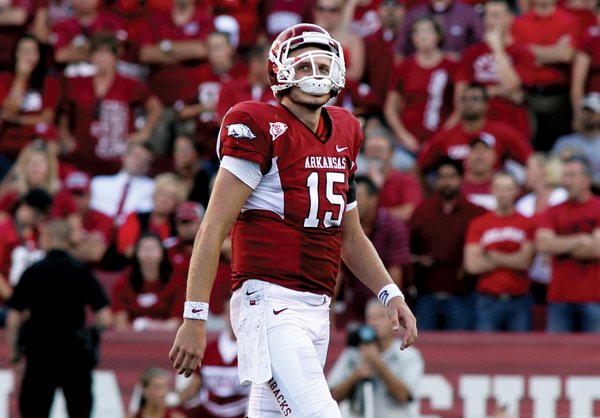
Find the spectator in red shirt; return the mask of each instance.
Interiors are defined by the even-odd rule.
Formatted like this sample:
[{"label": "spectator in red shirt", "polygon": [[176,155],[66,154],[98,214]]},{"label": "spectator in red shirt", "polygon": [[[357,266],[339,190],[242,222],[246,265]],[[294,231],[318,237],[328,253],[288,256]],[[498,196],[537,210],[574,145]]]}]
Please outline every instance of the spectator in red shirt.
[{"label": "spectator in red shirt", "polygon": [[81,218],[82,222],[82,232],[80,240],[73,246],[71,253],[75,258],[88,263],[98,263],[103,257],[112,238],[113,222],[111,218],[100,212],[95,210],[90,207],[91,194],[90,193],[91,179],[85,172],[73,172],[66,177],[65,182],[65,188],[70,192],[77,207],[77,212]]},{"label": "spectator in red shirt", "polygon": [[[62,134],[63,147],[68,154],[64,159],[79,169],[93,175],[114,174],[119,170],[121,158],[125,153],[129,142],[144,142],[150,137],[161,115],[162,107],[159,101],[142,82],[117,74],[116,67],[118,43],[116,37],[100,34],[93,37],[91,49],[91,61],[97,69],[96,74],[92,76],[70,78],[67,82],[62,115],[60,123]],[[137,131],[135,125],[136,111],[142,107],[146,113],[146,120],[143,128]]]},{"label": "spectator in red shirt", "polygon": [[0,73],[0,166],[0,179],[6,171],[22,149],[31,141],[48,129],[48,125],[53,123],[58,100],[59,90],[58,82],[54,77],[48,76],[42,49],[38,41],[31,36],[27,35],[20,39],[16,46],[14,60],[13,71]]},{"label": "spectator in red shirt", "polygon": [[415,54],[401,63],[394,72],[385,104],[385,119],[402,146],[411,152],[416,153],[424,142],[444,124],[452,109],[452,94],[451,90],[456,64],[448,58],[440,48],[443,35],[441,27],[432,19],[426,17],[415,20],[412,29],[411,38],[416,50]]},{"label": "spectator in red shirt", "polygon": [[188,83],[182,94],[182,99],[175,102],[175,108],[178,112],[178,119],[185,121],[194,121],[196,128],[197,140],[202,156],[216,158],[215,152],[220,120],[216,112],[216,107],[223,84],[229,82],[235,78],[248,76],[248,66],[236,56],[235,49],[231,43],[229,34],[222,32],[212,32],[207,39],[207,62],[191,70]]},{"label": "spectator in red shirt", "polygon": [[460,120],[459,124],[449,129],[440,131],[425,143],[418,157],[417,162],[422,172],[426,173],[442,158],[446,156],[463,161],[469,153],[469,143],[474,137],[483,135],[494,139],[498,162],[502,163],[509,158],[524,165],[531,152],[531,148],[526,138],[518,131],[509,125],[494,121],[490,121],[486,116],[489,98],[487,94],[487,90],[482,84],[472,83],[466,87],[459,101],[459,112]]},{"label": "spectator in red shirt", "polygon": [[379,18],[381,21],[381,28],[365,39],[366,58],[365,73],[363,79],[370,87],[377,98],[377,102],[379,109],[383,110],[385,100],[388,90],[391,77],[393,72],[394,62],[393,51],[402,26],[405,14],[405,8],[402,2],[398,0],[383,0],[379,6],[378,11]]},{"label": "spectator in red shirt", "polygon": [[92,45],[91,40],[94,35],[100,33],[111,34],[121,41],[126,40],[128,36],[123,23],[115,16],[107,12],[101,10],[99,0],[72,0],[72,4],[74,12],[74,16],[63,20],[59,20],[52,28],[52,32],[49,36],[49,42],[53,46],[55,54],[54,58],[57,63],[65,64],[82,62],[88,60]]},{"label": "spectator in red shirt", "polygon": [[464,259],[466,272],[480,276],[477,284],[475,329],[479,331],[530,331],[532,326],[532,298],[529,290],[530,282],[527,272],[532,262],[534,251],[532,243],[534,224],[531,218],[527,218],[515,211],[514,203],[519,191],[516,181],[510,174],[501,172],[493,176],[492,193],[497,202],[496,209],[473,220],[468,227]]},{"label": "spectator in red shirt", "polygon": [[164,155],[169,152],[172,139],[171,134],[174,128],[179,128],[176,124],[176,111],[173,107],[176,101],[181,99],[181,95],[188,82],[191,70],[206,60],[207,50],[206,40],[209,34],[215,30],[213,19],[199,6],[195,0],[174,0],[171,11],[167,13],[156,13],[151,20],[151,26],[142,32],[141,40],[140,61],[150,66],[150,75],[148,79],[148,86],[158,97],[166,108],[157,130],[151,140],[155,154]]},{"label": "spectator in red shirt", "polygon": [[597,3],[597,21],[596,26],[585,34],[578,48],[573,64],[571,76],[571,101],[575,121],[580,111],[580,104],[585,95],[592,92],[596,92],[600,93],[600,3]]},{"label": "spectator in red shirt", "polygon": [[461,191],[468,201],[489,210],[496,210],[496,198],[492,193],[492,182],[496,169],[497,156],[495,149],[494,139],[486,135],[474,137],[469,144],[470,150],[465,163],[465,173],[462,185]]},{"label": "spectator in red shirt", "polygon": [[380,191],[378,200],[381,207],[385,207],[395,216],[403,220],[409,220],[414,210],[422,201],[422,193],[420,181],[414,174],[398,170],[391,165],[394,152],[394,140],[389,131],[381,128],[367,131],[364,143],[364,173],[370,177]]},{"label": "spectator in red shirt", "polygon": [[535,70],[535,63],[533,54],[525,47],[516,43],[510,32],[513,21],[513,17],[510,7],[505,0],[490,0],[485,3],[484,23],[485,27],[484,41],[468,49],[465,53],[457,72],[455,95],[457,99],[461,97],[468,83],[476,82],[485,85],[490,99],[488,114],[489,119],[512,125],[520,131],[526,138],[530,138],[529,116],[526,104],[526,97],[525,86],[530,84]]},{"label": "spectator in red shirt", "polygon": [[8,71],[13,67],[14,63],[13,51],[18,41],[25,33],[26,25],[33,11],[33,6],[31,0],[4,0],[0,8],[0,46],[0,71]]},{"label": "spectator in red shirt", "polygon": [[465,275],[463,267],[463,251],[467,227],[471,220],[484,213],[484,209],[470,203],[460,194],[463,171],[463,167],[460,162],[447,157],[437,164],[435,185],[436,195],[424,201],[415,211],[409,222],[410,236],[415,280],[418,293],[415,311],[421,330],[449,329],[447,330],[470,329],[473,325],[474,306],[471,295],[474,288],[473,279]]},{"label": "spectator in red shirt", "polygon": [[515,42],[525,46],[534,54],[536,66],[532,79],[528,97],[529,110],[532,117],[533,143],[536,150],[549,150],[557,138],[570,132],[571,122],[571,109],[569,99],[569,68],[574,56],[576,43],[578,38],[578,30],[577,20],[567,12],[556,7],[557,0],[532,0],[532,10],[518,18],[514,23],[512,31]]},{"label": "spectator in red shirt", "polygon": [[320,26],[331,34],[333,38],[339,41],[343,48],[346,67],[346,79],[358,82],[363,78],[365,67],[365,45],[363,39],[351,30],[348,21],[342,18],[342,13],[345,5],[343,0],[316,0],[313,11],[314,19],[314,23]]},{"label": "spectator in red shirt", "polygon": [[255,100],[267,103],[278,104],[271,89],[268,72],[264,68],[264,64],[268,59],[269,49],[263,45],[257,45],[249,51],[247,56],[248,66],[248,72],[247,76],[239,77],[235,78],[228,82],[223,84],[220,90],[219,96],[216,108],[216,112],[220,122],[230,108],[236,104],[244,101]]},{"label": "spectator in red shirt", "polygon": [[163,241],[176,235],[174,224],[175,211],[178,205],[186,200],[186,188],[173,173],[163,173],[155,178],[155,187],[153,195],[153,210],[149,212],[134,212],[129,214],[117,232],[116,242],[119,253],[123,254],[127,257],[132,257],[136,243],[140,235],[146,231],[151,231],[157,234]]},{"label": "spectator in red shirt", "polygon": [[71,18],[74,16],[74,12],[71,0],[34,0],[34,6],[35,10],[30,29],[30,33],[45,45],[49,43],[49,39],[52,29],[57,22]]},{"label": "spectator in red shirt", "polygon": [[182,308],[185,297],[185,284],[172,274],[172,268],[166,250],[163,246],[161,237],[153,232],[146,232],[141,235],[135,246],[132,266],[122,277],[115,287],[113,298],[114,324],[116,331],[133,329],[135,331],[154,330],[175,330],[181,324],[183,312]]},{"label": "spectator in red shirt", "polygon": [[535,235],[536,250],[553,255],[552,278],[548,287],[548,305],[547,330],[551,332],[570,332],[579,330],[586,332],[600,332],[600,199],[591,194],[592,174],[588,161],[581,157],[573,157],[564,161],[563,184],[568,193],[568,200],[561,204],[548,208],[539,221],[538,228]]},{"label": "spectator in red shirt", "polygon": [[[406,223],[395,216],[386,208],[381,207],[379,203],[380,191],[373,181],[367,176],[356,176],[358,209],[361,225],[365,233],[373,244],[394,282],[402,289],[404,282],[404,270],[410,263],[409,237]],[[372,297],[368,288],[355,277],[345,264],[343,263],[340,278],[344,296],[345,310],[341,321],[336,320],[336,327],[340,328],[349,323],[356,322],[364,322],[364,315],[366,304]]]},{"label": "spectator in red shirt", "polygon": [[410,41],[411,30],[415,21],[425,16],[430,17],[440,24],[445,35],[442,50],[452,54],[457,57],[461,56],[466,48],[477,43],[481,40],[483,33],[483,26],[480,16],[475,12],[471,6],[455,0],[429,0],[428,2],[414,7],[410,9],[406,16],[403,28],[396,47],[397,54],[401,57],[407,57],[415,53]]}]

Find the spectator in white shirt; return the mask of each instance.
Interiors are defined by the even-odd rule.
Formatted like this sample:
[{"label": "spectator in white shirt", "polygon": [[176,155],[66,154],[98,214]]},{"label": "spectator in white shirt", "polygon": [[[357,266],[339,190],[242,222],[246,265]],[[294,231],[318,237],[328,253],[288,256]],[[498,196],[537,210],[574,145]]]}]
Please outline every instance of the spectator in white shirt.
[{"label": "spectator in white shirt", "polygon": [[146,144],[136,143],[131,143],[123,158],[121,170],[117,174],[105,176],[97,176],[92,179],[91,192],[92,196],[91,207],[107,215],[113,219],[118,227],[128,214],[135,211],[151,211],[153,207],[152,197],[154,190],[154,181],[146,175],[152,161],[152,151]]}]

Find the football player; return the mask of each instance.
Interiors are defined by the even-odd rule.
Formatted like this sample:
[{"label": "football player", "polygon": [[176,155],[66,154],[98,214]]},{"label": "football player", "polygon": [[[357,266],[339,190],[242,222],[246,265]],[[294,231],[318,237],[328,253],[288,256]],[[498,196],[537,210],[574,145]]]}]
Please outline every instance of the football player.
[{"label": "football player", "polygon": [[268,68],[272,88],[279,105],[243,101],[231,108],[223,120],[217,149],[221,163],[204,221],[197,236],[190,266],[183,324],[177,334],[169,357],[180,374],[191,375],[202,359],[206,344],[205,323],[210,293],[218,262],[221,244],[232,226],[232,278],[231,321],[238,340],[240,382],[252,384],[248,417],[293,417],[330,418],[341,417],[337,404],[332,398],[323,373],[329,338],[329,307],[341,258],[386,307],[395,331],[401,333],[404,348],[410,346],[417,337],[416,320],[361,227],[356,206],[354,176],[362,135],[359,122],[347,110],[325,106],[345,85],[345,65],[341,46],[327,31],[313,24],[298,24],[283,31],[274,41],[270,50]]}]

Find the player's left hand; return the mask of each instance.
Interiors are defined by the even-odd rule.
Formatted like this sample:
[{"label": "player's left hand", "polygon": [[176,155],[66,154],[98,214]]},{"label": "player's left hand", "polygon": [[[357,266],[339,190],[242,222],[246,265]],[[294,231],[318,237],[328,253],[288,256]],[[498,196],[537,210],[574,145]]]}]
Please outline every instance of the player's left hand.
[{"label": "player's left hand", "polygon": [[400,333],[402,340],[401,350],[403,350],[411,345],[416,341],[418,333],[416,323],[416,319],[405,301],[399,297],[395,297],[390,300],[387,310],[388,316],[392,322],[394,332]]}]

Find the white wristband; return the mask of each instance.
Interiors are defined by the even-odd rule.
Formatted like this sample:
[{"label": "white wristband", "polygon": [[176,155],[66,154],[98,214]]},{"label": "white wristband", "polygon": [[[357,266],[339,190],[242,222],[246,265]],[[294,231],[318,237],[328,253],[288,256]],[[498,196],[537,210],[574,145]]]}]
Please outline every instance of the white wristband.
[{"label": "white wristband", "polygon": [[405,298],[402,292],[396,284],[388,284],[381,289],[378,294],[378,298],[382,304],[383,304],[387,307],[391,299],[395,297],[400,297],[403,301]]},{"label": "white wristband", "polygon": [[202,302],[198,302],[186,301],[184,304],[184,309],[183,318],[188,319],[198,320],[202,320],[206,321],[208,317],[209,306],[208,303]]}]

